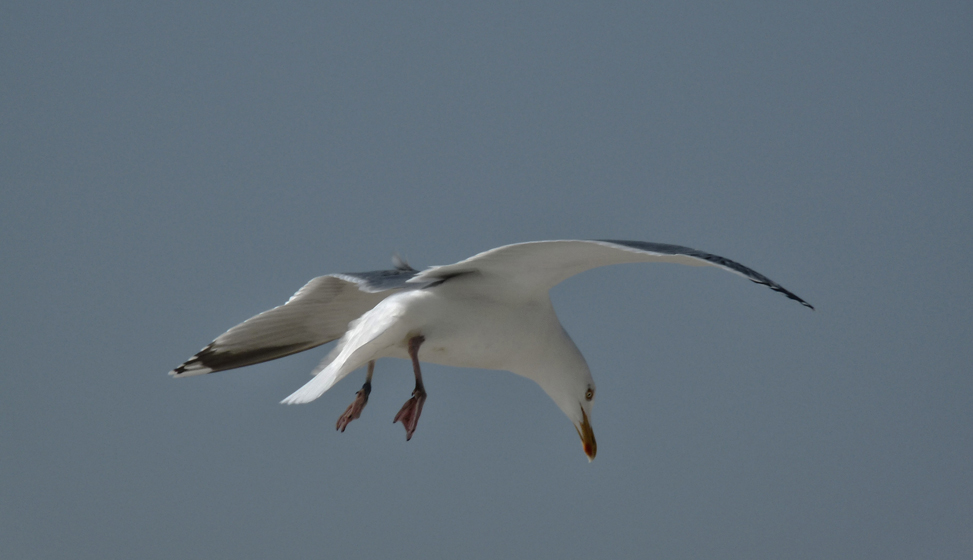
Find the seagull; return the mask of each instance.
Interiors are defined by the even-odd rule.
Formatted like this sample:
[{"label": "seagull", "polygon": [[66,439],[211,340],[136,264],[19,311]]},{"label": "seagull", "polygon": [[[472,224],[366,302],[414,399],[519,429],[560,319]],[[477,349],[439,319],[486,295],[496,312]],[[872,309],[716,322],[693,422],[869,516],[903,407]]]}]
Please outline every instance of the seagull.
[{"label": "seagull", "polygon": [[535,381],[573,423],[589,462],[598,452],[590,420],[596,387],[584,357],[558,320],[549,297],[549,290],[567,278],[596,267],[623,263],[665,262],[696,266],[715,266],[767,287],[813,310],[810,304],[767,277],[730,259],[682,246],[638,241],[606,240],[555,240],[519,243],[494,248],[451,265],[434,266],[418,272],[398,257],[393,258],[394,269],[355,273],[338,273],[313,278],[284,304],[257,315],[228,330],[169,374],[181,378],[237,368],[280,358],[340,339],[331,353],[312,371],[313,378],[281,402],[288,405],[312,402],[354,370],[368,365],[367,381],[335,425],[342,433],[350,422],[359,417],[368,399],[376,359],[389,357],[411,360],[416,387],[393,421],[404,425],[408,441],[415,431],[427,396],[422,379],[420,361],[449,366],[509,371]]}]

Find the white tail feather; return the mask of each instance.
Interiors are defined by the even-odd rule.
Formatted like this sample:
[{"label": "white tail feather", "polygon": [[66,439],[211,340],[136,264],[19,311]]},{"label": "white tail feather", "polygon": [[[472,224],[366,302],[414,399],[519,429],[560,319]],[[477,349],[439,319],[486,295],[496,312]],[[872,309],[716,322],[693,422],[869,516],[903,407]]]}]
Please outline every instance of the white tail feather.
[{"label": "white tail feather", "polygon": [[285,404],[302,404],[315,400],[351,372],[377,357],[386,348],[394,344],[401,338],[394,335],[398,332],[406,329],[400,322],[404,309],[399,295],[388,298],[350,324],[348,331],[328,357],[324,359],[314,371],[315,377],[281,402]]},{"label": "white tail feather", "polygon": [[322,371],[307,383],[283,400],[281,404],[301,404],[310,402],[320,397],[338,381],[337,368],[333,368],[329,366]]}]

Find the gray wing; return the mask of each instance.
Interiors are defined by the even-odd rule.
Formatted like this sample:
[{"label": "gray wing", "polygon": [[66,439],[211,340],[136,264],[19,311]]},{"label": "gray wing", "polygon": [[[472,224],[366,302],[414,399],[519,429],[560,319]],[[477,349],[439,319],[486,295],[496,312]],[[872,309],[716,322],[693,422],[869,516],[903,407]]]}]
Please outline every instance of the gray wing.
[{"label": "gray wing", "polygon": [[603,240],[552,240],[513,244],[491,249],[454,264],[431,267],[417,274],[410,282],[415,283],[445,281],[451,278],[474,274],[500,282],[507,291],[541,292],[549,289],[570,277],[596,267],[627,263],[650,262],[666,262],[694,266],[716,266],[768,287],[813,310],[810,304],[760,273],[729,259],[683,246],[637,241]]},{"label": "gray wing", "polygon": [[175,377],[184,377],[232,369],[268,361],[313,348],[341,337],[349,324],[385,298],[398,291],[416,289],[422,285],[406,284],[417,272],[406,265],[397,263],[398,269],[357,273],[340,273],[314,278],[293,295],[285,304],[259,314],[230,329],[185,362],[169,373]]},{"label": "gray wing", "polygon": [[755,283],[764,285],[813,310],[813,306],[784,287],[758,272],[727,258],[683,246],[639,241],[609,240],[601,240],[604,242],[622,246],[652,254],[679,256],[685,256],[701,260],[723,269],[740,275]]}]

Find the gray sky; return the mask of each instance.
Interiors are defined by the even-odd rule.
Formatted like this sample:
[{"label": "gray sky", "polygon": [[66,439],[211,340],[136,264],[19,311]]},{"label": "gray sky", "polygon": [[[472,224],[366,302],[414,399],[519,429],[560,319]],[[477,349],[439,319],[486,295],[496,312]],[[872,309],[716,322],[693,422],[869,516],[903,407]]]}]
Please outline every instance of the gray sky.
[{"label": "gray sky", "polygon": [[[0,408],[0,545],[4,558],[739,558],[957,558],[973,556],[973,301],[969,293],[973,247],[973,8],[969,2],[674,3],[490,3],[99,3],[6,2],[0,10]],[[232,372],[176,381],[165,374],[230,326],[280,303],[317,274],[385,268],[396,251],[417,267],[451,263],[502,243],[555,238],[617,238],[683,244],[739,260],[815,304],[815,312],[723,271],[658,264],[602,268],[570,279],[551,293],[560,318],[591,365],[599,390],[593,420],[600,453],[589,465],[569,421],[536,385],[508,373],[426,366],[427,402],[413,441],[392,420],[414,383],[406,361],[382,360],[364,416],[341,434],[333,426],[364,378],[357,372],[310,405],[286,407],[277,402],[303,384],[327,348]]]}]

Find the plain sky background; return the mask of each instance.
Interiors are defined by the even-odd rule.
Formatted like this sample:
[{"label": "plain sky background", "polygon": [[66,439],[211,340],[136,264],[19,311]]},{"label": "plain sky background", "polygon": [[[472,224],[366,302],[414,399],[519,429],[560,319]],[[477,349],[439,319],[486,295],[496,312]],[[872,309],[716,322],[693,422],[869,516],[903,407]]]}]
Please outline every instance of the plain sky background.
[{"label": "plain sky background", "polygon": [[[3,559],[581,558],[970,558],[973,554],[973,71],[973,4],[966,2],[376,2],[4,2],[0,11],[0,552]],[[417,267],[450,263],[504,243],[555,238],[614,238],[676,243],[727,256],[768,275],[816,306],[816,312],[724,271],[659,264],[602,268],[570,279],[551,292],[562,321],[591,366],[599,391],[592,418],[600,453],[589,465],[571,424],[535,384],[508,373],[426,366],[429,399],[413,441],[391,420],[413,388],[406,361],[379,361],[371,401],[343,435],[333,425],[364,379],[359,371],[310,405],[284,407],[277,402],[303,384],[328,347],[245,369],[177,381],[165,374],[226,329],[285,300],[314,275],[387,268],[396,251]]]}]

